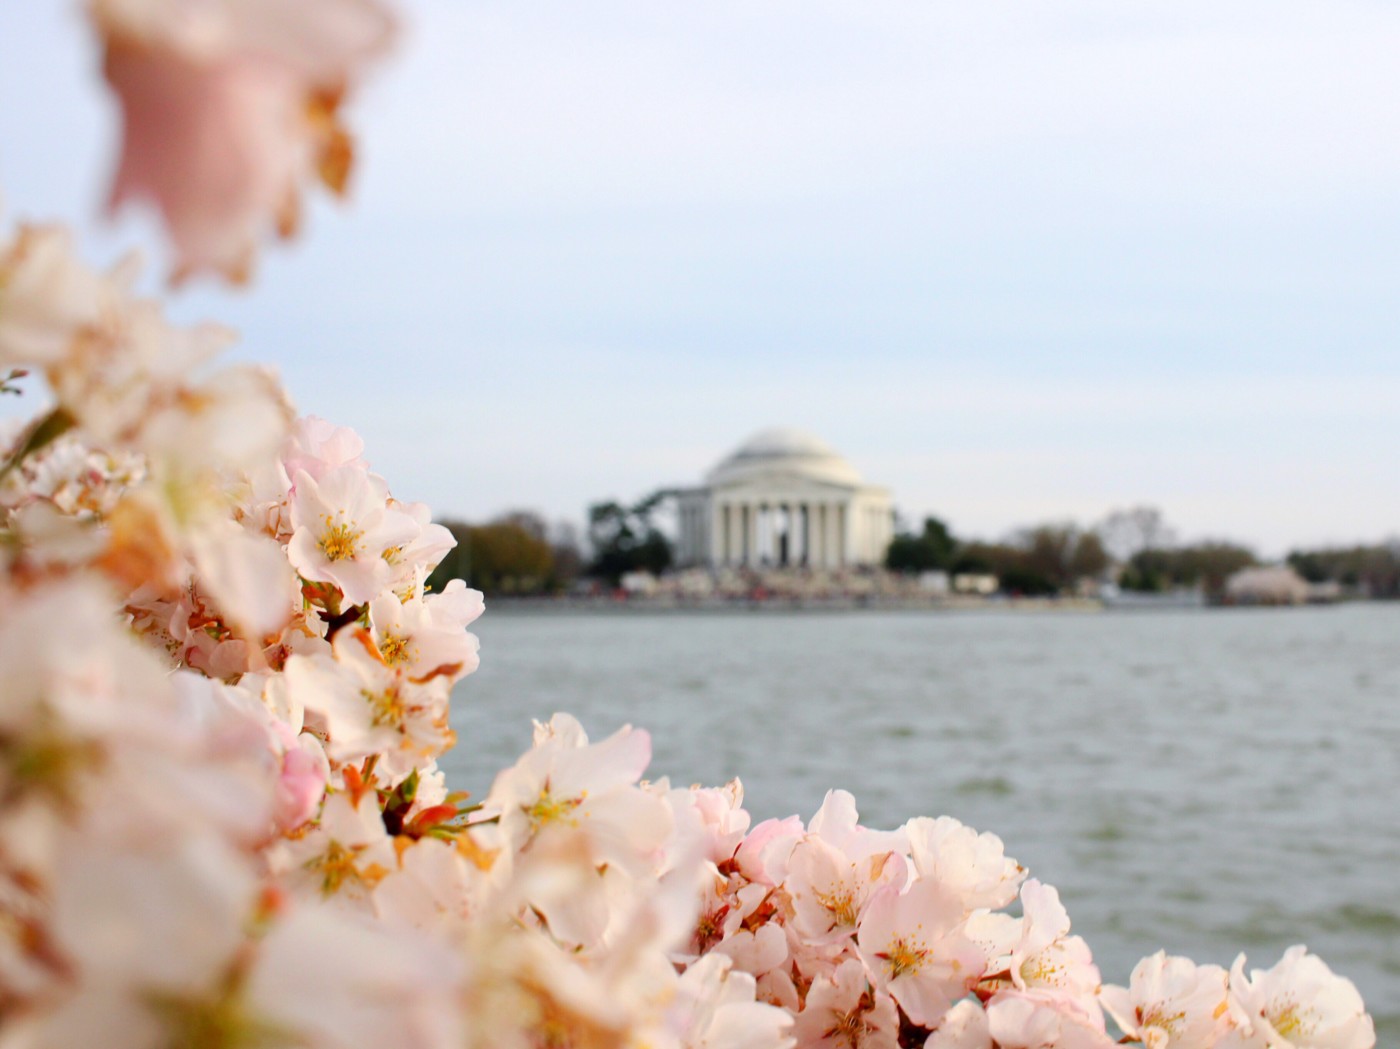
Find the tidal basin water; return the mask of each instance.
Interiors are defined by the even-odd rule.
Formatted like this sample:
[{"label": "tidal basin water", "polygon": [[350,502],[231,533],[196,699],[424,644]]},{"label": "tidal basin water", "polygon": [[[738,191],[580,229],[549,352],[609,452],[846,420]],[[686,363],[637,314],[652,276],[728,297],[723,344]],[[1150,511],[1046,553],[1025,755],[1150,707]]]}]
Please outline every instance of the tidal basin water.
[{"label": "tidal basin water", "polygon": [[562,709],[578,716],[595,739],[627,722],[650,729],[655,747],[651,776],[669,775],[675,784],[719,784],[741,776],[754,819],[797,813],[809,818],[829,787],[851,790],[867,825],[890,828],[917,814],[947,814],[1002,837],[1009,853],[1060,890],[1077,930],[1088,939],[1107,981],[1125,983],[1135,960],[1159,948],[1227,966],[1244,949],[1252,965],[1271,966],[1289,944],[1303,942],[1356,982],[1379,1023],[1379,1045],[1400,1044],[1400,606],[1372,604],[1315,609],[1090,613],[884,613],[560,614],[490,609],[478,625],[483,662],[453,697],[458,746],[446,764],[451,785],[483,794],[493,773],[529,746],[531,721]]}]

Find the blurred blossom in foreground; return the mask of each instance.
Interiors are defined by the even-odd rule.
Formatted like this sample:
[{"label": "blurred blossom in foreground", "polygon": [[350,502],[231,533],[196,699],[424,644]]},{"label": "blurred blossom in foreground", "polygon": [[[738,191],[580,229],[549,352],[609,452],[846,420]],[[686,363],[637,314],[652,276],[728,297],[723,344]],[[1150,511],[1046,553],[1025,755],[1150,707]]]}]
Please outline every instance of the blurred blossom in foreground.
[{"label": "blurred blossom in foreground", "polygon": [[159,209],[178,255],[174,280],[210,270],[240,284],[250,279],[259,241],[272,229],[282,238],[294,236],[301,222],[303,187],[318,181],[336,195],[344,195],[354,156],[353,140],[341,122],[340,107],[370,64],[386,52],[394,36],[394,21],[387,7],[373,0],[91,0],[91,12],[104,46],[103,71],[121,106],[123,125],[121,151],[109,202],[114,209],[131,200],[146,200]]}]

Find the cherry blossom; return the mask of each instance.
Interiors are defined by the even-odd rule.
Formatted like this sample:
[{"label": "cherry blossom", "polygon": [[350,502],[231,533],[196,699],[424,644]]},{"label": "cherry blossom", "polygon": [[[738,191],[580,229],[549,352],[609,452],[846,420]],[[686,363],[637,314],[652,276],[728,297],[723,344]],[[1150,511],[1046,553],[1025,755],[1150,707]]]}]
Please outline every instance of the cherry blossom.
[{"label": "cherry blossom", "polygon": [[807,835],[793,847],[787,859],[784,887],[792,899],[795,912],[794,924],[810,943],[835,943],[854,934],[867,901],[881,885],[903,885],[908,875],[903,834],[878,832],[859,826],[853,798],[845,791],[831,791],[809,825]]},{"label": "cherry blossom", "polygon": [[946,1013],[936,1029],[925,1042],[924,1049],[993,1049],[988,1017],[980,1003],[974,999],[964,999],[956,1004]]},{"label": "cherry blossom", "polygon": [[1102,1014],[1097,999],[1101,977],[1083,938],[1069,935],[1070,920],[1055,889],[1032,878],[1022,886],[1021,899],[1024,914],[1019,941],[1010,949],[1009,966],[1012,983],[1018,991],[1030,998],[1037,998],[1079,1015],[1094,1027],[1103,1028]]},{"label": "cherry blossom", "polygon": [[808,992],[805,1006],[797,1019],[794,1031],[799,1045],[807,1049],[895,1049],[899,1044],[899,1016],[893,999],[870,985],[865,969],[857,959],[847,959],[829,975],[815,980]]},{"label": "cherry blossom", "polygon": [[651,757],[650,736],[627,725],[602,742],[590,744],[578,721],[567,714],[556,714],[548,724],[537,725],[535,746],[512,767],[498,776],[484,804],[497,815],[500,844],[519,851],[538,836],[561,828],[581,831],[600,862],[616,862],[629,869],[639,869],[652,851],[661,848],[673,824],[669,810],[662,800],[636,787]]},{"label": "cherry blossom", "polygon": [[1111,1049],[1116,1043],[1099,1027],[1094,1026],[1078,1013],[1061,1009],[1052,1002],[1015,992],[998,995],[987,1007],[988,1028],[994,1042],[1001,1049]]},{"label": "cherry blossom", "polygon": [[1212,1045],[1218,1042],[1232,1026],[1227,1009],[1227,972],[1218,966],[1208,965],[1198,966],[1187,958],[1167,956],[1163,950],[1137,963],[1131,975],[1129,987],[1103,986],[1100,996],[1102,1004],[1127,1035],[1140,1040],[1147,1049],[1183,1049],[1188,1046]]},{"label": "cherry blossom", "polygon": [[354,903],[366,903],[374,887],[398,866],[398,857],[383,822],[382,813],[374,799],[367,795],[356,798],[347,792],[336,794],[325,801],[317,827],[283,846],[282,855],[274,860],[275,866],[284,872],[293,885],[317,893],[325,899]]},{"label": "cherry blossom", "polygon": [[675,1031],[679,1044],[686,1049],[785,1049],[795,1043],[787,1032],[794,1022],[785,1011],[754,1001],[755,981],[748,974],[731,969],[728,959],[720,955],[710,955],[691,966],[679,981],[676,1004],[672,1006],[668,1018]]},{"label": "cherry blossom", "polygon": [[962,997],[981,976],[982,953],[958,931],[965,914],[961,902],[933,879],[917,879],[904,891],[890,884],[874,895],[860,923],[857,940],[861,957],[876,986],[890,994],[914,1023],[933,1028],[956,1000]]},{"label": "cherry blossom", "polygon": [[919,817],[909,821],[905,827],[914,866],[919,875],[936,879],[960,898],[968,911],[983,908],[997,909],[1006,906],[1016,898],[1019,887],[1026,875],[1024,868],[1005,855],[1002,840],[991,833],[979,833],[950,817]]},{"label": "cherry blossom", "polygon": [[1355,986],[1345,978],[1334,975],[1328,966],[1301,945],[1290,947],[1272,969],[1245,971],[1245,956],[1241,953],[1232,967],[1229,980],[1229,1011],[1242,1030],[1244,1044],[1265,1046],[1272,1049],[1370,1049],[1376,1044],[1374,1025]]},{"label": "cherry blossom", "polygon": [[420,589],[406,601],[391,593],[380,595],[370,602],[369,611],[372,640],[386,666],[403,672],[411,681],[423,682],[445,674],[454,679],[474,671],[479,663],[476,638],[464,630],[484,609],[480,591],[468,589],[462,580],[451,580],[441,594],[427,595]]},{"label": "cherry blossom", "polygon": [[350,605],[367,604],[388,585],[392,572],[384,553],[413,539],[420,530],[410,516],[385,505],[387,494],[369,473],[350,465],[328,470],[318,481],[303,470],[295,473],[289,511],[293,532],[287,549],[290,562],[305,579],[337,585]]}]

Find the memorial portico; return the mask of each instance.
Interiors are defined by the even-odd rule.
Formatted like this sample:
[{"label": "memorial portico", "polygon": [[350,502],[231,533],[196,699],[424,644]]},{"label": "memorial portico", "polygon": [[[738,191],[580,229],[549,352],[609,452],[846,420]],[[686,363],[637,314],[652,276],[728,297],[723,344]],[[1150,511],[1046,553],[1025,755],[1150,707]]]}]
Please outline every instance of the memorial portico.
[{"label": "memorial portico", "polygon": [[757,434],[707,474],[704,486],[678,491],[679,535],[678,560],[683,564],[707,564],[713,567],[786,567],[838,568],[881,564],[893,532],[892,505],[888,489],[866,485],[856,470],[834,450],[815,437],[795,430],[775,429]]}]

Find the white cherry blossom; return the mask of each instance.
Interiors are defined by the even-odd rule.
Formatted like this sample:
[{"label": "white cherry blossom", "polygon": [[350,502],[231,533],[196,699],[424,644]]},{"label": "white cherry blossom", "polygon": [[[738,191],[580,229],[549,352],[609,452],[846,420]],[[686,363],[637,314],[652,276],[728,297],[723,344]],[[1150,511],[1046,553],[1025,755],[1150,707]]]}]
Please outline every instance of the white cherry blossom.
[{"label": "white cherry blossom", "polygon": [[1012,982],[1017,990],[1030,997],[1038,997],[1080,1014],[1084,1021],[1101,1031],[1104,1021],[1097,997],[1101,980],[1088,946],[1081,937],[1070,935],[1070,920],[1055,889],[1031,878],[1022,887],[1021,898],[1024,915],[1019,939],[1010,952],[1009,965]]},{"label": "white cherry blossom", "polygon": [[1100,992],[1101,1003],[1126,1034],[1142,1041],[1146,1049],[1185,1049],[1189,1047],[1215,1045],[1232,1025],[1227,1008],[1227,972],[1217,965],[1198,965],[1186,958],[1166,955],[1163,950],[1138,962],[1134,968],[1127,988],[1105,985]]},{"label": "white cherry blossom", "polygon": [[1272,1049],[1372,1049],[1376,1042],[1374,1025],[1352,981],[1335,975],[1323,961],[1300,945],[1289,948],[1279,962],[1270,969],[1245,972],[1245,956],[1241,953],[1232,967],[1229,980],[1229,1010],[1245,1035]]},{"label": "white cherry blossom", "polygon": [[993,1049],[988,1017],[981,1003],[974,999],[964,999],[953,1006],[945,1015],[937,1028],[925,1042],[924,1049]]},{"label": "white cherry blossom", "polygon": [[393,571],[384,556],[387,551],[412,539],[420,531],[410,516],[386,506],[387,495],[367,472],[350,465],[328,470],[319,481],[301,469],[294,475],[289,517],[294,531],[287,548],[290,562],[305,579],[333,584],[341,590],[348,605],[366,604],[382,592],[389,582]]},{"label": "white cherry blossom", "polygon": [[967,911],[983,908],[995,909],[1005,907],[1015,899],[1026,872],[1016,861],[1005,856],[1002,840],[992,833],[979,833],[950,817],[917,817],[904,825],[914,866],[919,875],[936,879],[962,900]]}]

